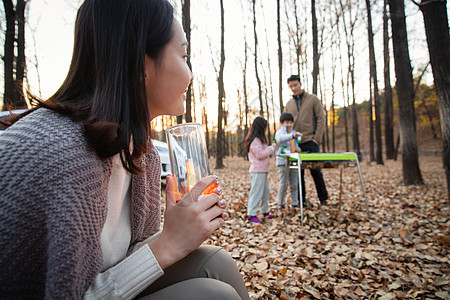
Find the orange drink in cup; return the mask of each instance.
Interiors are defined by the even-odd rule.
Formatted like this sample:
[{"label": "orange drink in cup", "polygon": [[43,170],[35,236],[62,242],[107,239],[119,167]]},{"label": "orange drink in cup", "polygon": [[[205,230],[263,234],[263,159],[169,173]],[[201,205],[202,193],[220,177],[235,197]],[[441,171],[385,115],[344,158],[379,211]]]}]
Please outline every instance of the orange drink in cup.
[{"label": "orange drink in cup", "polygon": [[[177,191],[179,195],[179,200],[184,197],[201,178],[210,175],[209,161],[208,156],[204,132],[203,126],[196,123],[186,123],[173,126],[166,130],[166,136],[169,150],[169,154],[171,166],[171,173],[176,179]],[[204,190],[202,195],[213,193],[217,186],[217,182]]]}]

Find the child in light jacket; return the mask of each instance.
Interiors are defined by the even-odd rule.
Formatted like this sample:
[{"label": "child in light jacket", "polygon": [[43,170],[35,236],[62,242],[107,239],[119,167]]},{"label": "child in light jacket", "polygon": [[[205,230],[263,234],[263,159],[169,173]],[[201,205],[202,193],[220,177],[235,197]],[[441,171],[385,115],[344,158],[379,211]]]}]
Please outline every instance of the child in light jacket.
[{"label": "child in light jacket", "polygon": [[276,151],[277,156],[276,161],[279,177],[278,202],[278,209],[285,209],[285,193],[287,189],[286,183],[289,183],[289,187],[291,194],[291,205],[295,208],[299,206],[298,181],[298,169],[288,167],[288,170],[286,174],[286,164],[289,164],[286,158],[282,157],[282,150],[286,154],[297,152],[301,152],[297,142],[297,138],[302,136],[302,133],[292,130],[294,119],[292,113],[283,113],[280,117],[280,127],[276,132],[275,137],[276,141],[280,143],[280,147]]},{"label": "child in light jacket", "polygon": [[250,222],[257,223],[262,223],[262,220],[257,217],[258,208],[261,207],[261,211],[265,218],[271,219],[274,217],[269,212],[269,207],[268,203],[270,190],[268,181],[269,161],[271,154],[273,154],[278,147],[279,143],[276,143],[270,146],[267,146],[267,140],[265,134],[268,128],[268,122],[262,117],[256,117],[253,123],[246,138],[246,143],[249,160],[251,164],[249,171],[251,176],[251,187],[249,195],[247,214]]}]

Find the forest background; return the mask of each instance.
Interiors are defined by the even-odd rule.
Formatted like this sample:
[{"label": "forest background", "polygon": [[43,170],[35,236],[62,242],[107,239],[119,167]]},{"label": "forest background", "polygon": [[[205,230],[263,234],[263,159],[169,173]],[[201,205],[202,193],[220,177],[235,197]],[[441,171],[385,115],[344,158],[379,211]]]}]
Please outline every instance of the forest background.
[{"label": "forest background", "polygon": [[[177,123],[196,122],[204,124],[211,160],[223,186],[231,219],[206,242],[226,248],[236,261],[253,299],[418,299],[450,299],[449,261],[450,235],[449,202],[450,144],[450,45],[447,1],[443,0],[213,0],[171,0],[189,42],[189,59],[195,78],[187,94],[185,115],[177,117],[161,117],[153,122],[153,138],[164,140],[164,129]],[[300,226],[299,212],[295,210],[276,211],[273,221],[254,226],[245,220],[246,201],[250,184],[243,140],[253,119],[260,114],[270,121],[269,141],[273,136],[283,106],[291,96],[285,80],[292,74],[300,74],[305,90],[319,95],[327,115],[327,131],[320,145],[324,152],[356,151],[364,162],[362,169],[371,215],[367,216],[358,190],[353,184],[359,180],[356,175],[346,171],[343,177],[345,191],[339,190],[339,169],[324,171],[330,194],[329,206],[319,207],[314,196],[312,179],[306,175],[308,202],[304,226]],[[0,78],[3,82],[2,109],[32,107],[21,92],[24,88],[45,99],[53,94],[65,78],[71,58],[75,14],[82,0],[3,0],[3,8],[0,12],[0,38],[3,69]],[[276,176],[270,176],[272,210],[278,184]]]},{"label": "forest background", "polygon": [[[153,122],[154,138],[164,140],[164,129],[174,124],[184,122],[197,122],[205,125],[210,155],[217,157],[215,168],[223,168],[223,158],[229,155],[246,156],[243,141],[253,119],[260,114],[270,121],[269,141],[275,131],[283,106],[291,97],[285,80],[292,74],[300,74],[304,90],[317,94],[324,106],[327,116],[327,131],[322,143],[322,152],[355,151],[361,158],[383,164],[383,155],[388,159],[394,159],[408,147],[426,154],[439,154],[444,152],[439,112],[439,103],[434,80],[421,7],[427,2],[438,2],[448,16],[447,1],[391,1],[405,4],[401,10],[405,15],[408,54],[413,85],[412,95],[407,101],[414,104],[410,119],[417,130],[401,138],[401,112],[397,95],[393,35],[389,1],[323,0],[300,1],[292,0],[262,1],[253,0],[239,1],[172,0],[178,19],[182,22],[190,45],[188,63],[192,67],[195,79],[187,94],[186,114],[177,118],[161,117]],[[12,102],[16,107],[31,106],[21,95],[20,91],[24,86],[45,99],[51,96],[62,82],[67,72],[73,43],[73,27],[76,11],[82,1],[30,0],[3,0],[0,25],[3,32],[3,64],[4,100],[3,109],[7,109]],[[422,182],[419,175],[407,182]],[[418,160],[414,152],[412,160]],[[417,167],[412,173],[420,173]],[[448,19],[446,29],[448,38]]]}]

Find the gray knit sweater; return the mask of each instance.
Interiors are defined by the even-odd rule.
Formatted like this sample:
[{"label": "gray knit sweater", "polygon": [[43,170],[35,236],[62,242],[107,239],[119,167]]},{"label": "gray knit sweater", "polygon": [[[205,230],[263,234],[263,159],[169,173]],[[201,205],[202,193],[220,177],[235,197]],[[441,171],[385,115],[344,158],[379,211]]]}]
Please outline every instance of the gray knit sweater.
[{"label": "gray knit sweater", "polygon": [[[81,299],[95,277],[100,271],[102,264],[102,252],[100,244],[100,236],[107,213],[107,196],[112,164],[110,159],[103,160],[99,158],[85,140],[82,126],[65,117],[46,109],[40,109],[18,121],[0,135],[0,297],[22,299],[26,298],[69,299]],[[132,177],[130,207],[132,234],[131,243],[141,241],[158,231],[160,224],[160,158],[154,146],[140,161],[140,166],[145,166],[143,175]]]}]

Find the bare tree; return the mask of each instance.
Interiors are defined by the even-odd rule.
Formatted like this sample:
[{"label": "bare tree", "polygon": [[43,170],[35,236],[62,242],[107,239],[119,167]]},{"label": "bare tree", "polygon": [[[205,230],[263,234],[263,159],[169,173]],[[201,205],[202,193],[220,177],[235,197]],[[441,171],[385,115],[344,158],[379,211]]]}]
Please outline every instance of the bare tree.
[{"label": "bare tree", "polygon": [[6,27],[4,47],[4,54],[3,58],[4,62],[4,97],[3,108],[4,110],[12,107],[17,108],[23,108],[27,106],[25,99],[22,93],[23,85],[25,77],[26,66],[25,49],[25,10],[26,6],[29,1],[23,0],[17,0],[15,7],[12,0],[3,0],[6,19]]},{"label": "bare tree", "polygon": [[300,42],[300,32],[298,16],[297,5],[297,0],[294,0],[293,2],[294,6],[294,10],[295,24],[296,25],[294,33],[295,33],[295,39],[294,41],[296,53],[297,69],[297,74],[301,74],[300,67],[301,45]]},{"label": "bare tree", "polygon": [[278,60],[279,80],[279,101],[280,113],[282,113],[284,108],[283,103],[283,92],[282,94],[283,78],[282,72],[283,68],[282,50],[281,39],[281,34],[280,11],[281,9],[280,4],[280,0],[277,0],[277,31],[278,51]]},{"label": "bare tree", "polygon": [[[244,61],[242,70],[243,80],[243,89],[244,111],[244,120],[245,118],[244,129],[242,139],[238,139],[243,150],[242,154],[246,160],[247,156],[245,142],[245,138],[248,132],[249,126],[249,106],[248,102],[247,81],[247,76],[248,54],[248,48],[249,48],[247,40],[246,27],[246,22],[243,22],[244,52]],[[244,2],[241,1],[241,7],[242,11],[247,11],[247,9],[244,9],[243,4]]]},{"label": "bare tree", "polygon": [[246,156],[245,143],[245,138],[243,128],[245,129],[244,118],[245,120],[245,114],[243,106],[243,100],[241,95],[241,91],[237,88],[238,102],[238,106],[239,110],[238,111],[239,121],[239,125],[237,129],[236,135],[238,147],[238,156],[240,157],[244,157]]},{"label": "bare tree", "polygon": [[199,77],[198,79],[197,77],[199,91],[198,91],[200,106],[201,104],[201,123],[205,128],[206,133],[205,136],[208,153],[209,153],[210,149],[209,136],[208,121],[206,108],[207,106],[207,96],[206,85],[204,77]]},{"label": "bare tree", "polygon": [[201,106],[201,123],[205,128],[205,136],[208,153],[210,153],[210,141],[208,124],[207,107],[207,96],[206,85],[204,77],[198,77],[197,80],[199,84],[199,89],[198,93],[199,97],[199,101]]},{"label": "bare tree", "polygon": [[225,136],[223,128],[223,122],[224,114],[223,103],[225,98],[224,81],[224,67],[225,61],[224,38],[224,11],[223,0],[220,0],[221,18],[221,56],[219,73],[218,80],[218,128],[216,144],[216,164],[215,168],[220,169],[224,168],[223,160],[225,147],[224,143],[225,141]]},{"label": "bare tree", "polygon": [[332,47],[332,80],[331,84],[332,90],[332,96],[331,109],[332,117],[331,115],[332,120],[331,124],[332,128],[332,151],[336,153],[335,138],[335,83],[336,64],[335,57],[335,41],[333,41],[334,45],[334,47]]},{"label": "bare tree", "polygon": [[[267,80],[266,74],[264,71],[264,67],[263,69],[265,81],[265,88],[266,102],[268,121],[270,124],[269,114],[270,110],[269,109],[267,98],[268,93],[267,88],[267,82],[268,80],[270,91],[270,96],[272,109],[273,121],[273,131],[275,134],[276,128],[276,122],[275,113],[274,102],[273,97],[274,99],[273,89],[272,76],[271,59],[269,43],[269,37],[268,37],[266,21],[263,6],[261,1],[261,9],[263,17],[264,23],[266,41],[267,59],[269,75],[268,74],[269,79]],[[271,136],[270,127],[268,132],[269,136],[269,141],[271,140]]]},{"label": "bare tree", "polygon": [[[190,4],[190,0],[182,0],[182,22],[184,31],[185,31],[187,43],[187,53],[190,54],[191,52],[191,29]],[[192,122],[192,99],[193,101],[192,92],[192,84],[190,84],[187,91],[186,96],[186,111],[185,116],[186,122]],[[192,66],[189,54],[186,59],[188,66],[192,71]]]},{"label": "bare tree", "polygon": [[436,91],[439,99],[441,129],[443,145],[443,164],[446,171],[448,194],[448,201],[450,204],[450,70],[450,40],[448,28],[447,1],[436,1],[422,0],[419,6],[423,14],[428,47]]},{"label": "bare tree", "polygon": [[247,72],[248,52],[248,45],[245,37],[245,41],[244,60],[243,79],[243,87],[244,97],[245,117],[245,137],[247,133],[249,126],[249,119],[248,121],[249,113],[248,97],[247,86],[247,78],[246,76]]},{"label": "bare tree", "polygon": [[312,25],[313,47],[313,87],[312,92],[313,94],[317,94],[317,83],[319,72],[319,63],[318,42],[318,33],[317,24],[316,9],[315,0],[311,0],[311,9]]},{"label": "bare tree", "polygon": [[[34,51],[33,60],[29,60],[28,62],[32,61],[31,62],[32,64],[36,70],[37,79],[38,89],[38,96],[41,97],[42,97],[41,79],[39,65],[38,53],[37,49],[37,45],[35,37],[35,30],[34,28],[30,28],[30,29],[32,33],[33,49]],[[28,78],[26,80],[27,82],[28,87],[29,85]]]},{"label": "bare tree", "polygon": [[368,26],[367,24],[368,32],[369,48],[370,70],[370,76],[373,87],[373,93],[371,92],[374,106],[375,114],[375,130],[377,150],[376,151],[376,160],[377,164],[383,164],[382,149],[381,126],[380,106],[379,99],[378,85],[376,65],[375,51],[374,47],[373,36],[372,18],[371,13],[371,5],[370,0],[365,0],[366,4]]},{"label": "bare tree", "polygon": [[383,34],[384,56],[384,94],[385,126],[385,135],[386,153],[387,159],[393,159],[395,151],[394,144],[393,106],[392,95],[392,91],[390,75],[390,63],[389,44],[388,19],[387,9],[388,1],[384,0],[383,9]]},{"label": "bare tree", "polygon": [[352,2],[348,0],[347,4],[349,16],[349,21],[347,27],[346,16],[344,9],[344,5],[342,1],[343,0],[339,0],[341,8],[343,12],[342,14],[344,26],[344,30],[346,38],[348,61],[348,71],[349,77],[347,77],[347,82],[350,78],[352,89],[352,105],[351,109],[352,113],[352,132],[353,150],[357,153],[358,157],[361,157],[360,149],[359,134],[359,129],[357,109],[356,105],[355,84],[355,75],[354,71],[355,65],[355,55],[354,51],[355,47],[354,32],[357,20],[357,14],[353,15]]},{"label": "bare tree", "polygon": [[423,181],[418,160],[418,152],[413,98],[414,88],[413,84],[412,71],[409,54],[404,7],[404,0],[389,0],[391,20],[393,45],[396,77],[397,82],[396,86],[399,104],[400,122],[400,131],[402,147],[402,154],[403,176],[404,183],[408,185],[415,184],[423,184]]},{"label": "bare tree", "polygon": [[[339,57],[341,76],[341,80],[342,94],[344,102],[343,110],[344,120],[344,124],[345,146],[346,152],[350,152],[349,145],[348,121],[349,92],[349,72],[347,72],[346,85],[344,83],[344,69],[342,55],[341,40],[340,21],[341,17],[344,13],[341,8],[340,12],[337,7],[337,1],[335,0],[334,2],[336,21],[336,28],[338,37],[337,41],[339,52]],[[335,114],[333,110],[333,119]],[[345,22],[343,26],[346,26]]]},{"label": "bare tree", "polygon": [[255,3],[256,5],[256,0],[252,0],[253,16],[253,21],[254,41],[254,46],[255,48],[254,57],[255,73],[257,81],[258,87],[258,93],[260,105],[260,115],[263,116],[264,112],[263,102],[262,95],[262,89],[261,82],[258,71],[258,42],[256,28],[256,10]]},{"label": "bare tree", "polygon": [[370,74],[369,91],[370,89],[369,102],[369,107],[368,105],[369,113],[369,145],[370,161],[375,161],[375,151],[374,130],[374,121],[373,123],[374,115],[374,107],[373,90],[373,86],[372,77]]}]

